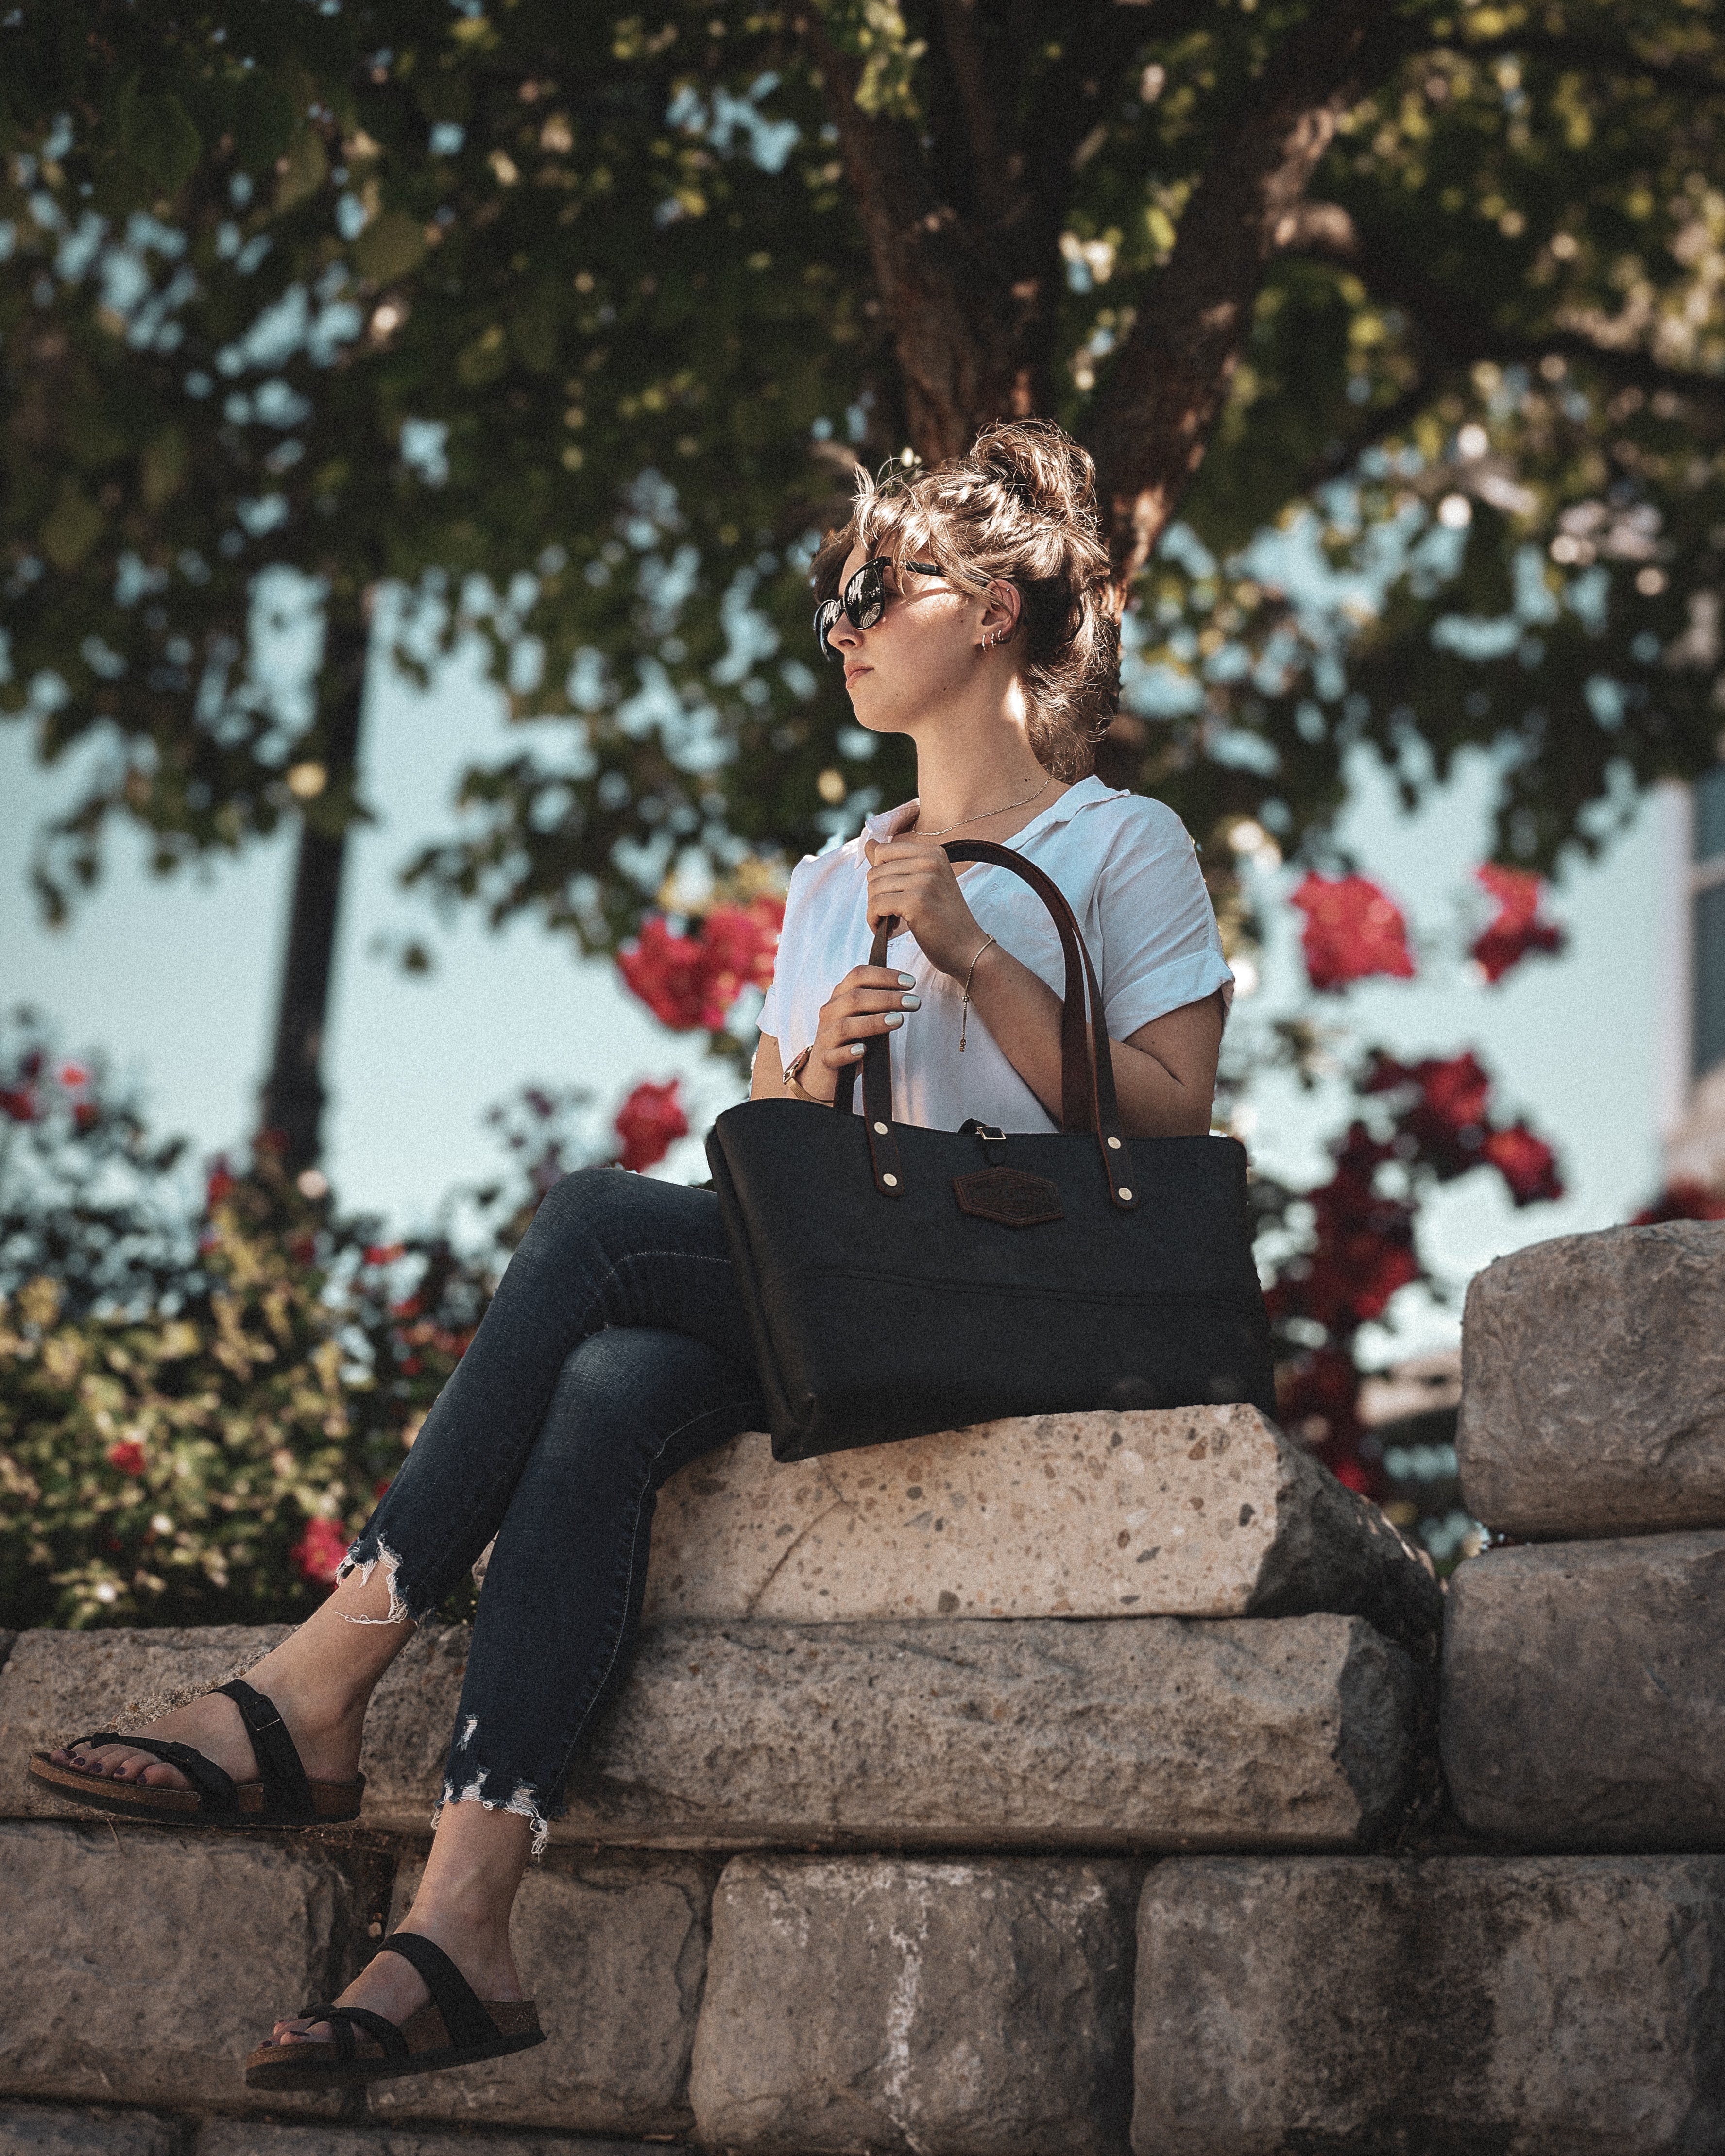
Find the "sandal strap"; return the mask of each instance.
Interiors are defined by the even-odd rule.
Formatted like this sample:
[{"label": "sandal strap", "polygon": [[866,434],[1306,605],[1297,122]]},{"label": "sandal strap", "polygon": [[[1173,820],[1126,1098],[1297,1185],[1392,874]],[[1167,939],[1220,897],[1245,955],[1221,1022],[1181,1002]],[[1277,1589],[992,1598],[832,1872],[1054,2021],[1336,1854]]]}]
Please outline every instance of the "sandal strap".
[{"label": "sandal strap", "polygon": [[226,1815],[238,1812],[237,1787],[226,1772],[193,1748],[179,1742],[105,1731],[74,1740],[77,1745],[120,1743],[149,1754],[181,1770],[199,1794],[201,1810]]},{"label": "sandal strap", "polygon": [[327,2021],[331,2026],[338,2058],[343,2065],[353,2063],[357,2053],[352,2030],[357,2026],[377,2041],[387,2060],[407,2060],[412,2053],[400,2027],[374,2010],[355,2007],[344,2007],[320,2003],[303,2009],[300,2019]]},{"label": "sandal strap", "polygon": [[385,1940],[379,1950],[392,1952],[409,1962],[427,1984],[452,2046],[462,2047],[490,2042],[501,2034],[489,2011],[454,1963],[434,1943],[423,1935],[398,1931]]},{"label": "sandal strap", "polygon": [[237,1677],[213,1689],[234,1701],[246,1727],[260,1775],[265,1806],[276,1817],[313,1824],[318,1817],[310,1782],[293,1741],[275,1706],[267,1697]]}]

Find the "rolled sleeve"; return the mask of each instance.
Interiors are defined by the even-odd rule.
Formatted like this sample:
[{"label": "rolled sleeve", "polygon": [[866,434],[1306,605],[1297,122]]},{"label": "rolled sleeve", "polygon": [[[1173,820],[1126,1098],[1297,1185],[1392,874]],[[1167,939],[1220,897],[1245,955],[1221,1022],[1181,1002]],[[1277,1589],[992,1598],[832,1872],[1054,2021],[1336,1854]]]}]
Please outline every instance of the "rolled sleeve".
[{"label": "rolled sleeve", "polygon": [[1223,954],[1219,932],[1192,839],[1176,814],[1160,803],[1140,798],[1117,834],[1098,884],[1098,908],[1105,1014],[1109,1036],[1121,1040],[1157,1018],[1205,998],[1219,988],[1231,993],[1234,978]]}]

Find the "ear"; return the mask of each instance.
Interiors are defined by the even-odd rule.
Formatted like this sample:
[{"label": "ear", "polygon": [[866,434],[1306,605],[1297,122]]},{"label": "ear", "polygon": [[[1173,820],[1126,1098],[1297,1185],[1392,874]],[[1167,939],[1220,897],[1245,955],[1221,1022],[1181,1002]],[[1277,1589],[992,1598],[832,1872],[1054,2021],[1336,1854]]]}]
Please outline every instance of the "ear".
[{"label": "ear", "polygon": [[996,579],[991,583],[978,627],[988,646],[1008,643],[1017,629],[1021,606],[1021,595],[1015,586],[1008,580]]}]

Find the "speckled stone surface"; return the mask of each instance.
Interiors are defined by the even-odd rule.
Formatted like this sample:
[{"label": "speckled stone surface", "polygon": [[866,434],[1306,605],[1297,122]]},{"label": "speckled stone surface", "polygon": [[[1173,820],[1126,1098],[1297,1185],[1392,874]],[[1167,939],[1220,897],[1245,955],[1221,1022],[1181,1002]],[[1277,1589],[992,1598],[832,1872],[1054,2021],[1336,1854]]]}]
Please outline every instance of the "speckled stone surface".
[{"label": "speckled stone surface", "polygon": [[660,1497],[646,1591],[647,1621],[672,1618],[825,1620],[1286,1614],[1321,1610],[1381,1616],[1386,1599],[1434,1622],[1438,1602],[1435,1584],[1376,1508],[1348,1491],[1252,1407],[1134,1410],[1021,1419],[785,1466],[773,1462],[767,1437],[750,1433],[671,1479]]}]

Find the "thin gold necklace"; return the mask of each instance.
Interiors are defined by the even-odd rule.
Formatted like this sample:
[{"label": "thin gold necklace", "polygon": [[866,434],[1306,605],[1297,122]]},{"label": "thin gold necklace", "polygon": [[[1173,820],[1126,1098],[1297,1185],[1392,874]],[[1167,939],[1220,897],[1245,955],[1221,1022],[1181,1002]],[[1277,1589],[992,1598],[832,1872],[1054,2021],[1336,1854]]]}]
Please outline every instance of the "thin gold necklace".
[{"label": "thin gold necklace", "polygon": [[999,814],[1008,813],[1027,805],[1040,797],[1055,781],[1051,773],[1035,792],[1019,801],[974,815],[932,832],[923,832],[918,825],[906,834],[932,839],[942,837],[952,831]]}]

